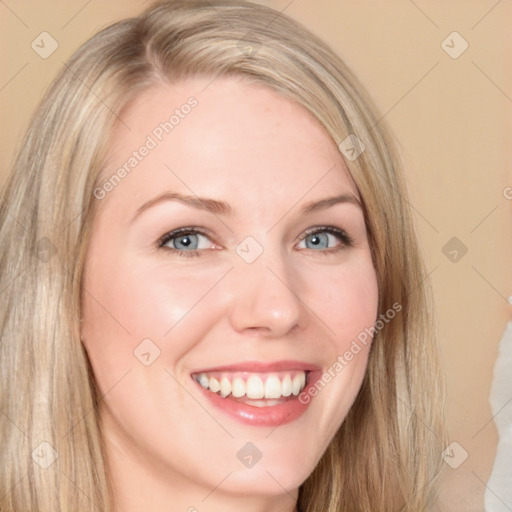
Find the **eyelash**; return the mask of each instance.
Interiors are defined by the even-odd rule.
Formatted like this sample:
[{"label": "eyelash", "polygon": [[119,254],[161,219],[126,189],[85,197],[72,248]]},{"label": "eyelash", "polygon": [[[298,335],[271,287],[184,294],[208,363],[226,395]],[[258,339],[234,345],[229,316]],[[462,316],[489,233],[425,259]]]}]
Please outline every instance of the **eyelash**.
[{"label": "eyelash", "polygon": [[167,233],[162,236],[157,242],[157,246],[162,249],[178,255],[187,258],[200,256],[200,250],[196,250],[184,251],[180,250],[170,247],[164,245],[169,242],[175,238],[182,236],[193,235],[201,235],[209,239],[209,236],[199,229],[191,227],[187,227],[185,228],[181,228]]},{"label": "eyelash", "polygon": [[[157,247],[183,257],[191,258],[192,257],[199,257],[201,252],[205,249],[185,251],[166,246],[165,244],[178,237],[190,235],[200,235],[209,239],[209,236],[198,228],[186,227],[169,232],[160,237],[157,242]],[[316,226],[307,230],[295,243],[299,243],[309,236],[320,233],[327,233],[336,237],[341,241],[341,245],[326,249],[313,252],[319,252],[324,255],[334,253],[352,246],[354,241],[345,231],[333,226]]]}]

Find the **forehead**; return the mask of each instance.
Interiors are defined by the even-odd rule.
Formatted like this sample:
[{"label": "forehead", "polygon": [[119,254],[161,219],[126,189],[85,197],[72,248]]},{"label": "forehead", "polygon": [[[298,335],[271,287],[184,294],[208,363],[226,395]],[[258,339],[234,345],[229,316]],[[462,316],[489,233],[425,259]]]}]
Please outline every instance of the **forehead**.
[{"label": "forehead", "polygon": [[122,180],[111,195],[122,201],[123,195],[131,201],[144,200],[148,195],[162,192],[165,187],[179,191],[223,199],[228,195],[231,199],[242,198],[247,205],[254,201],[261,205],[261,192],[265,191],[270,202],[290,201],[290,195],[297,200],[309,193],[308,199],[314,199],[315,193],[323,196],[327,192],[357,192],[336,145],[318,121],[303,107],[263,85],[246,82],[238,78],[219,77],[215,79],[193,78],[173,84],[160,84],[142,93],[122,114],[122,122],[117,125],[109,150],[107,164],[103,170],[103,180],[107,180],[121,169]]}]

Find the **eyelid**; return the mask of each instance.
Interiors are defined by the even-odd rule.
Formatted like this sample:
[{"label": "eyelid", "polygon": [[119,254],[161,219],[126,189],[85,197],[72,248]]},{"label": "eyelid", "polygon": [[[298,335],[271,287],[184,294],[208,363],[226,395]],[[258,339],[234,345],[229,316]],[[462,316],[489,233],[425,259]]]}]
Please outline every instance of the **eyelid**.
[{"label": "eyelid", "polygon": [[214,240],[208,229],[201,228],[193,226],[187,226],[166,232],[165,234],[158,238],[155,245],[158,248],[182,254],[192,255],[205,249],[199,249],[187,251],[177,249],[165,246],[166,243],[175,238],[187,235],[198,235],[203,236],[209,240],[212,244],[224,248]]},{"label": "eyelid", "polygon": [[207,238],[213,242],[212,235],[208,233],[209,230],[193,226],[186,226],[188,227],[183,227],[168,231],[161,236],[157,241],[158,243],[162,242],[167,241],[171,238],[179,237],[180,236],[184,236],[188,234],[198,234],[203,236]]},{"label": "eyelid", "polygon": [[348,247],[353,245],[354,241],[350,235],[344,230],[330,225],[320,225],[318,226],[313,226],[309,228],[304,232],[296,239],[296,243],[302,242],[307,236],[318,233],[326,232],[335,236],[339,238],[342,246]]},{"label": "eyelid", "polygon": [[[164,245],[174,238],[191,234],[203,236],[209,240],[212,244],[224,249],[222,245],[217,243],[207,229],[194,226],[188,226],[175,229],[167,232],[158,239],[156,243],[157,248],[163,249],[181,256],[188,257],[197,257],[206,249],[182,250]],[[318,233],[326,232],[338,238],[340,244],[334,247],[320,250],[312,250],[315,252],[326,254],[338,251],[353,245],[353,239],[349,236],[345,230],[331,225],[317,225],[307,229],[298,236],[295,240],[295,245],[303,241],[307,236]]]}]

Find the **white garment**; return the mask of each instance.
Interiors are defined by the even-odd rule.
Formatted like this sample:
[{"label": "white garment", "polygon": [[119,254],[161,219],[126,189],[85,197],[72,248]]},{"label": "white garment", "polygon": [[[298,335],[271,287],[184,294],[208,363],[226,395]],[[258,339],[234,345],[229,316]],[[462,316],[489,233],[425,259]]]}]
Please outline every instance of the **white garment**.
[{"label": "white garment", "polygon": [[485,512],[510,512],[512,508],[512,320],[507,326],[499,346],[499,351],[494,368],[494,375],[489,400],[497,429],[499,437],[496,456],[490,478],[487,484],[485,495]]}]

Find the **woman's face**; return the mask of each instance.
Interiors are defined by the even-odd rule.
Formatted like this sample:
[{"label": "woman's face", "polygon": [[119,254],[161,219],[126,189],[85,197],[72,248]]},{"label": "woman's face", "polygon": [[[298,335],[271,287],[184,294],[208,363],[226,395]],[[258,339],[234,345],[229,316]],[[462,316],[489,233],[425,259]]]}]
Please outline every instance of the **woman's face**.
[{"label": "woman's face", "polygon": [[223,502],[229,496],[288,500],[289,507],[343,421],[358,392],[366,368],[369,343],[354,350],[353,340],[377,319],[377,284],[358,194],[335,144],[314,118],[301,107],[266,88],[232,78],[196,79],[146,91],[124,112],[114,135],[103,177],[110,182],[95,190],[97,212],[86,257],[83,293],[82,339],[89,355],[101,397],[100,416],[115,486],[135,501],[147,492],[145,503],[155,504],[160,491],[173,489],[174,502],[190,507]]}]

